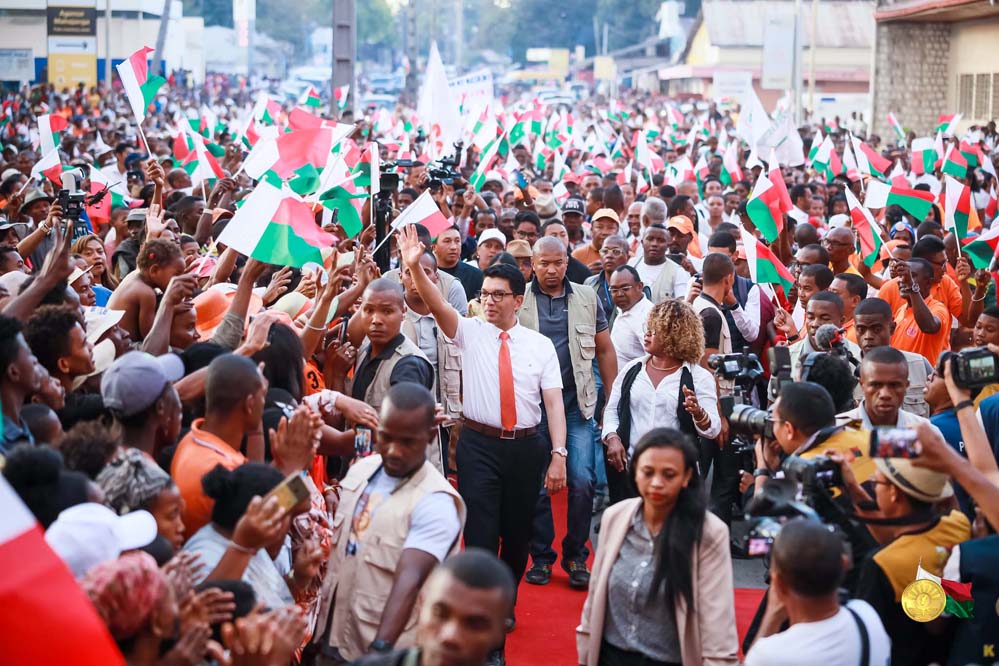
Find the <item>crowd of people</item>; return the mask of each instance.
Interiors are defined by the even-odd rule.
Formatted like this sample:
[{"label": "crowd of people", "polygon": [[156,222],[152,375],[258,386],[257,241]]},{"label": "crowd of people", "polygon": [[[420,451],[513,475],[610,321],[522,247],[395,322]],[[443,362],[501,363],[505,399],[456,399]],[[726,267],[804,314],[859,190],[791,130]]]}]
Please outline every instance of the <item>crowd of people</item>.
[{"label": "crowd of people", "polygon": [[[435,232],[417,223],[390,230],[388,258],[377,253],[371,197],[359,202],[360,233],[349,234],[345,209],[330,215],[316,202],[315,225],[335,238],[318,265],[270,265],[217,241],[256,184],[243,170],[246,96],[214,79],[211,88],[160,93],[139,132],[124,97],[38,88],[5,94],[0,142],[0,387],[3,477],[34,515],[130,665],[475,665],[504,663],[505,637],[517,628],[517,586],[549,584],[557,563],[585,601],[576,634],[577,655],[537,652],[545,661],[593,666],[994,663],[999,626],[999,377],[968,386],[964,350],[975,347],[984,360],[999,352],[999,308],[992,268],[974,264],[965,246],[988,240],[995,217],[995,123],[943,137],[947,145],[982,156],[959,182],[970,188],[971,230],[957,229],[942,198],[944,157],[916,175],[911,135],[894,142],[868,135],[862,120],[822,123],[837,152],[861,141],[902,173],[908,189],[934,200],[923,218],[894,203],[857,212],[878,175],[862,169],[830,170],[803,158],[823,141],[816,125],[802,126],[797,166],[766,164],[738,136],[739,113],[630,93],[609,101],[596,96],[571,109],[575,139],[536,160],[541,134],[514,142],[509,122],[496,131],[509,139],[507,162],[469,147],[454,178],[438,179],[425,164],[398,169],[402,181],[389,193],[394,218],[427,192],[448,224]],[[362,152],[375,140],[387,162],[423,139],[401,109],[339,119],[356,125],[345,141]],[[47,114],[67,119],[56,148],[62,170],[79,169],[86,194],[108,191],[72,214],[63,185],[42,174],[38,119]],[[768,590],[741,644],[734,614],[733,559],[757,555],[766,550]],[[907,613],[902,596],[917,577],[941,581],[960,605],[923,624]],[[784,183],[789,204],[769,241],[752,213],[762,177]],[[178,124],[191,122],[217,154],[219,177],[190,170]],[[748,512],[777,530],[735,539]],[[915,432],[914,446],[886,452],[873,443]],[[509,97],[509,119],[544,108]],[[557,531],[551,498],[566,491],[567,512]],[[278,128],[296,105],[276,102]]]}]

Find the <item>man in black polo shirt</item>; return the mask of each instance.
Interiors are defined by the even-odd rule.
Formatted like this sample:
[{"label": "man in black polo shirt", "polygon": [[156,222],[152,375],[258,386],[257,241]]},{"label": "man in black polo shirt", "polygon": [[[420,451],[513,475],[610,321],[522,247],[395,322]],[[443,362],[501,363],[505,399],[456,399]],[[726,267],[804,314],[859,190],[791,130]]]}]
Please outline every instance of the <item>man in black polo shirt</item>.
[{"label": "man in black polo shirt", "polygon": [[461,254],[462,244],[461,235],[457,225],[453,225],[439,233],[433,246],[433,251],[437,259],[438,269],[458,278],[465,290],[467,300],[471,301],[478,296],[478,292],[481,290],[483,279],[482,271],[470,264],[461,261]]}]

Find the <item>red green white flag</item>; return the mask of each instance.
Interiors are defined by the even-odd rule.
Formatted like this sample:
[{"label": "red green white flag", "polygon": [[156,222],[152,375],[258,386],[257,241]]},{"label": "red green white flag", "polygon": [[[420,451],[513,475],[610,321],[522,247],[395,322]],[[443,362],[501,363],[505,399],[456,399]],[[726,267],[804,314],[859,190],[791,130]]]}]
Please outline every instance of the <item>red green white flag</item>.
[{"label": "red green white flag", "polygon": [[62,132],[68,128],[69,124],[67,120],[63,116],[55,114],[45,114],[38,117],[39,141],[39,149],[42,154],[47,154],[59,145]]},{"label": "red green white flag", "polygon": [[811,151],[809,156],[812,168],[817,172],[828,172],[834,153],[834,146],[830,136],[826,135],[823,139],[821,143],[813,154]]},{"label": "red green white flag", "polygon": [[774,186],[767,174],[761,173],[754,187],[746,207],[746,211],[753,223],[767,241],[774,242],[783,228],[783,213],[781,209],[781,193],[779,188]]},{"label": "red green white flag", "polygon": [[219,243],[233,248],[242,254],[273,265],[300,267],[309,262],[323,263],[321,249],[335,246],[335,237],[323,231],[316,223],[312,206],[290,193],[277,188],[266,182],[260,182],[239,209],[218,238]]},{"label": "red green white flag", "polygon": [[844,191],[848,202],[849,212],[857,238],[861,258],[868,267],[872,267],[880,256],[882,244],[881,229],[868,209],[862,206],[850,189],[846,187]]},{"label": "red green white flag", "polygon": [[347,85],[340,86],[333,89],[333,98],[336,103],[338,111],[342,113],[346,109],[348,101],[350,85],[346,84]]},{"label": "red green white flag", "polygon": [[317,90],[313,86],[309,85],[302,93],[298,101],[300,105],[311,108],[320,108],[322,104],[321,98]]},{"label": "red green white flag", "polygon": [[913,139],[911,147],[911,170],[915,175],[932,174],[935,170],[936,161],[939,157],[936,151],[934,139],[931,137],[921,137]]},{"label": "red green white flag", "polygon": [[943,612],[961,619],[973,618],[974,608],[974,601],[972,595],[972,584],[943,579],[925,570],[918,564],[916,580],[925,579],[931,580],[940,585],[946,595],[945,604]]},{"label": "red green white flag", "polygon": [[997,198],[997,192],[995,182],[993,181],[990,186],[989,195],[989,200],[985,209],[985,213],[988,217],[991,220],[995,218],[999,209],[999,198]]},{"label": "red green white flag", "polygon": [[893,162],[886,158],[862,141],[851,135],[851,144],[861,172],[867,174],[883,178],[888,174]]},{"label": "red green white flag", "polygon": [[148,75],[148,55],[155,50],[148,47],[143,47],[129,56],[129,58],[116,66],[120,78],[130,105],[138,123],[141,125],[145,117],[145,113],[160,87],[167,82],[163,77]]},{"label": "red green white flag", "polygon": [[891,205],[898,205],[919,221],[925,219],[931,209],[934,202],[934,196],[928,192],[889,185],[877,180],[868,181],[864,204],[869,209],[879,209]]},{"label": "red green white flag", "polygon": [[901,124],[897,119],[893,112],[888,112],[888,120],[889,124],[895,133],[897,137],[901,140],[905,139],[905,133],[903,128]]},{"label": "red green white flag", "polygon": [[788,192],[783,176],[775,149],[772,147],[768,164],[768,171],[767,176],[779,194],[780,208],[782,213],[789,213],[794,207]]},{"label": "red green white flag", "polygon": [[955,133],[957,125],[960,121],[962,117],[962,114],[941,114],[938,118],[938,124],[935,129],[936,132],[939,132],[945,135],[952,135]]},{"label": "red green white flag", "polygon": [[767,245],[760,241],[744,227],[740,227],[743,246],[751,276],[752,281],[758,283],[764,283],[780,285],[786,293],[794,283],[794,279],[790,272],[771,250]]},{"label": "red green white flag", "polygon": [[966,240],[963,251],[976,269],[993,270],[992,263],[999,247],[999,225],[995,225],[980,235]]},{"label": "red green white flag", "polygon": [[969,165],[967,160],[960,150],[955,149],[950,145],[944,158],[942,172],[956,178],[963,178],[967,177]]},{"label": "red green white flag", "polygon": [[406,225],[419,223],[427,228],[432,238],[436,238],[439,233],[452,224],[444,215],[432,197],[429,190],[426,190],[392,222],[393,229],[398,229]]},{"label": "red green white flag", "polygon": [[329,154],[335,146],[353,130],[353,126],[344,125],[335,127],[322,127],[314,129],[298,130],[283,133],[272,139],[263,139],[257,143],[244,162],[243,169],[251,178],[259,179],[268,171],[272,171],[283,180],[291,178],[296,170],[308,164],[320,169],[326,165]]},{"label": "red green white flag", "polygon": [[965,239],[971,226],[972,217],[977,217],[977,213],[974,209],[970,187],[948,175],[944,177],[945,181],[945,187],[944,206],[945,210],[944,221],[944,228],[954,233],[960,239]]},{"label": "red green white flag", "polygon": [[53,148],[50,152],[44,155],[32,168],[30,173],[32,178],[38,180],[41,184],[43,176],[47,178],[58,187],[62,186],[60,175],[62,171],[62,166],[59,154],[58,149]]},{"label": "red green white flag", "polygon": [[743,180],[743,173],[739,164],[739,157],[740,149],[739,140],[735,139],[729,143],[724,154],[720,176],[721,182],[725,185],[730,185]]}]

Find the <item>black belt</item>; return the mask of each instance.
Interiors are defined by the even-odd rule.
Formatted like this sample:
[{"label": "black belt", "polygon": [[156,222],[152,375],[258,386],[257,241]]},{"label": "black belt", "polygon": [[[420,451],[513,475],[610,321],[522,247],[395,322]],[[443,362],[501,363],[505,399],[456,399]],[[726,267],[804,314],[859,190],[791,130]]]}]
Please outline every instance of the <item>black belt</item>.
[{"label": "black belt", "polygon": [[501,439],[523,439],[537,434],[538,430],[537,426],[522,429],[506,430],[477,422],[466,417],[462,417],[462,421],[465,427],[484,435]]}]

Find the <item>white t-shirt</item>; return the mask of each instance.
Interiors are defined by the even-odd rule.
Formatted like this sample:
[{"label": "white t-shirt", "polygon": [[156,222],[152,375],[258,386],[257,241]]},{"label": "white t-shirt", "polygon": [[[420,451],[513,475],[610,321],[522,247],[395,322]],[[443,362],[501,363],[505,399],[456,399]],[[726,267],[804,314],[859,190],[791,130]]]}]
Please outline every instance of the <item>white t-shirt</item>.
[{"label": "white t-shirt", "polygon": [[[853,616],[842,607],[835,616],[819,622],[799,623],[778,634],[758,639],[747,654],[744,662],[746,666],[859,666],[861,655],[861,635]],[[865,626],[869,637],[870,651],[868,666],[887,666],[890,662],[891,642],[876,611],[866,602],[859,600],[850,600],[847,605],[859,615]]]},{"label": "white t-shirt", "polygon": [[[443,561],[456,539],[461,526],[455,501],[448,493],[436,492],[423,497],[416,505],[410,517],[410,527],[402,549],[416,549],[426,552]],[[380,504],[388,498],[402,480],[388,475],[380,468],[370,480],[356,506],[350,529],[348,544],[346,550],[348,556],[356,556],[362,538]]]}]

